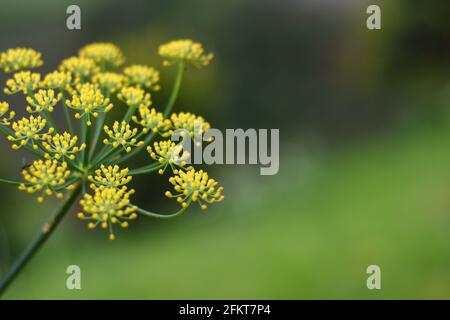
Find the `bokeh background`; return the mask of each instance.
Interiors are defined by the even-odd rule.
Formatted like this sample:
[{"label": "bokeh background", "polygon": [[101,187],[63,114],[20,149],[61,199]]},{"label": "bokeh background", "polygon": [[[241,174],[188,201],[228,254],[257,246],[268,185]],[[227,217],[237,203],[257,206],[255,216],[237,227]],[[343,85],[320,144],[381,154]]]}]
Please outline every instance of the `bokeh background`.
[{"label": "bokeh background", "polygon": [[[162,91],[153,97],[155,107],[163,106],[170,92],[175,70],[162,67],[157,51],[159,44],[178,38],[192,38],[199,41],[216,56],[212,64],[201,70],[188,68],[175,111],[192,111],[202,115],[217,128],[280,128],[280,172],[274,176],[259,176],[259,166],[217,165],[207,169],[224,185],[226,201],[211,207],[205,213],[194,207],[178,219],[163,222],[142,217],[111,242],[102,230],[87,231],[85,223],[76,219],[74,210],[12,285],[4,298],[37,299],[49,298],[66,299],[158,299],[261,298],[265,299],[356,298],[450,298],[450,105],[450,26],[447,15],[450,3],[444,1],[286,0],[234,0],[220,1],[198,0],[131,1],[2,0],[0,4],[0,50],[20,46],[30,46],[42,52],[45,60],[44,72],[53,70],[63,58],[76,54],[80,47],[94,41],[112,41],[122,48],[129,64],[141,63],[160,68]],[[57,202],[50,201],[38,206],[33,197],[6,185],[0,185],[0,273],[4,273],[39,228]],[[137,176],[132,182],[137,191],[135,202],[150,210],[171,211],[177,206],[162,195],[169,186],[166,176]],[[31,158],[25,154],[12,152],[8,143],[1,139],[0,178],[19,179],[21,169]],[[65,26],[67,5],[79,4],[82,11],[82,31],[68,31]],[[366,9],[369,4],[380,4],[382,11],[382,31],[369,31],[366,27]],[[80,265],[82,274],[82,290],[66,290],[66,267],[73,264]],[[366,267],[373,264],[380,265],[382,273],[382,289],[370,291],[366,286]],[[24,102],[14,101],[16,109],[25,107]],[[0,93],[1,100],[10,98]]]}]

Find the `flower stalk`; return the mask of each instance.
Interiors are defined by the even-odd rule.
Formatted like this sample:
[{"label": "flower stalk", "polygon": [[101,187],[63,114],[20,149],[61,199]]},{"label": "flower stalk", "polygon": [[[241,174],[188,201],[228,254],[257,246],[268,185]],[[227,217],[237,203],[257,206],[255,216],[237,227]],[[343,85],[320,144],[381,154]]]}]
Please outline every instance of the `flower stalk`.
[{"label": "flower stalk", "polygon": [[73,191],[61,207],[57,209],[50,219],[42,228],[35,238],[22,253],[11,268],[9,272],[0,280],[0,297],[29,261],[33,257],[52,234],[59,224],[62,219],[68,212],[80,193],[80,186],[78,185]]}]

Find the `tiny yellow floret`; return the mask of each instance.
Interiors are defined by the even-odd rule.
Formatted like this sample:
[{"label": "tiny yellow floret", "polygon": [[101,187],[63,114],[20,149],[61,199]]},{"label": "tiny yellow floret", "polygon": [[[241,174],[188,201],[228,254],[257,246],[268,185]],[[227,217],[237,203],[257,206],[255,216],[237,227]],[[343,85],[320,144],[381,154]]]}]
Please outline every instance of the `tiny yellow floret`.
[{"label": "tiny yellow floret", "polygon": [[120,48],[111,43],[97,42],[99,43],[95,43],[89,44],[79,50],[79,56],[83,58],[87,58],[91,59],[101,66],[104,65],[110,65],[116,67],[120,66],[124,63],[125,59],[123,54]]},{"label": "tiny yellow floret", "polygon": [[104,139],[104,144],[110,145],[114,148],[122,147],[126,152],[130,152],[132,146],[137,147],[141,146],[144,142],[142,141],[138,141],[135,137],[138,132],[138,128],[131,129],[130,125],[123,121],[120,123],[115,121],[113,125],[112,129],[105,125],[104,130],[109,137],[109,139]]},{"label": "tiny yellow floret", "polygon": [[177,202],[181,203],[182,207],[185,208],[193,202],[197,202],[203,210],[207,208],[206,203],[211,204],[223,200],[224,196],[222,195],[223,187],[217,187],[218,183],[213,179],[209,178],[207,173],[202,170],[195,171],[195,169],[191,169],[186,171],[179,170],[177,175],[170,178],[169,181],[174,187],[177,194],[171,194],[170,192],[166,192],[166,196],[170,198],[176,198]]},{"label": "tiny yellow floret", "polygon": [[200,68],[208,65],[213,58],[213,54],[211,53],[206,54],[201,44],[193,41],[189,39],[184,39],[180,40],[175,40],[160,46],[159,49],[159,55],[165,59],[163,63],[166,67],[174,64],[181,60],[187,61],[193,64],[197,67]]},{"label": "tiny yellow floret", "polygon": [[7,126],[8,126],[11,124],[11,120],[14,118],[15,114],[15,112],[14,111],[10,111],[8,115],[8,112],[10,107],[8,102],[0,102],[0,125]]},{"label": "tiny yellow floret", "polygon": [[42,140],[46,140],[49,135],[54,132],[54,128],[50,128],[47,132],[43,132],[46,126],[46,119],[44,119],[40,116],[35,117],[30,115],[30,118],[23,118],[17,121],[12,123],[13,135],[8,135],[8,140],[14,142],[12,148],[16,150],[20,148],[30,142],[34,149],[38,148],[37,142]]},{"label": "tiny yellow floret", "polygon": [[41,53],[34,50],[30,48],[16,48],[14,49],[9,49],[5,52],[0,52],[0,66],[6,73],[15,72],[21,70],[26,70],[42,66],[43,62],[41,58]]},{"label": "tiny yellow floret", "polygon": [[156,69],[142,65],[133,65],[124,69],[124,74],[128,79],[131,85],[156,91],[160,90],[160,84],[159,86],[160,77],[159,73]]},{"label": "tiny yellow floret", "polygon": [[29,104],[26,109],[30,113],[39,113],[43,111],[53,112],[55,106],[62,98],[62,93],[57,93],[52,89],[40,89],[39,91],[31,96],[26,97],[26,99]]},{"label": "tiny yellow floret", "polygon": [[31,193],[40,192],[40,196],[37,198],[38,202],[42,202],[45,196],[54,194],[60,199],[63,195],[62,190],[67,189],[66,182],[66,178],[70,175],[70,171],[67,168],[67,163],[64,162],[60,163],[56,160],[37,160],[32,163],[32,165],[22,171],[26,183],[20,185],[19,189]]},{"label": "tiny yellow floret", "polygon": [[78,136],[72,136],[69,132],[65,132],[61,134],[58,133],[54,135],[48,135],[46,140],[42,142],[42,144],[46,151],[45,157],[49,159],[50,158],[54,158],[58,160],[63,159],[75,160],[76,156],[75,155],[86,148],[86,144],[81,144],[80,147],[76,146],[78,140]]},{"label": "tiny yellow floret", "polygon": [[99,186],[103,186],[113,188],[118,188],[123,186],[127,184],[132,180],[132,176],[128,176],[129,168],[121,169],[118,165],[110,166],[105,166],[102,164],[99,169],[95,170],[95,176],[89,176],[88,178],[93,184],[90,186],[94,189]]},{"label": "tiny yellow floret", "polygon": [[113,231],[113,225],[118,224],[124,228],[128,227],[128,221],[134,219],[138,216],[135,213],[136,207],[130,204],[130,196],[134,193],[133,189],[129,190],[125,187],[119,188],[109,188],[102,185],[94,189],[94,194],[92,195],[86,193],[80,203],[84,212],[78,215],[79,218],[85,220],[90,220],[87,228],[92,229],[99,225],[104,229],[109,228],[109,239],[115,239]]},{"label": "tiny yellow floret", "polygon": [[6,88],[4,88],[4,93],[10,95],[20,92],[23,92],[23,94],[28,95],[34,91],[39,88],[40,82],[41,77],[39,73],[32,73],[29,71],[20,71],[22,72],[14,73],[13,78],[6,80]]}]

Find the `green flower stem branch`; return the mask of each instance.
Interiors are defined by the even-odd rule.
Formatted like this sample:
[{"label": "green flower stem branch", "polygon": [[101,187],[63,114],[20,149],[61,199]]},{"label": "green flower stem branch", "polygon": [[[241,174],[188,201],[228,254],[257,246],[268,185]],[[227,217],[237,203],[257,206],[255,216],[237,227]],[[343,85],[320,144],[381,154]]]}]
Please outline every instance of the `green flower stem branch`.
[{"label": "green flower stem branch", "polygon": [[129,107],[123,119],[126,123],[130,123],[128,122],[130,121],[132,116],[136,110],[137,106],[135,105],[133,105]]},{"label": "green flower stem branch", "polygon": [[54,215],[50,219],[43,227],[36,237],[23,252],[18,259],[14,264],[9,272],[4,276],[0,282],[0,296],[2,295],[11,283],[34,255],[42,246],[54,231],[68,211],[77,198],[80,192],[80,185],[78,185],[72,192],[62,206],[55,211]]},{"label": "green flower stem branch", "polygon": [[150,165],[136,169],[130,170],[129,175],[137,175],[150,173],[158,170],[164,167],[166,165],[158,163],[155,163]]},{"label": "green flower stem branch", "polygon": [[83,156],[84,156],[83,163],[83,167],[87,166],[88,164],[89,156],[91,148],[90,138],[91,134],[91,126],[86,126],[85,131],[85,142],[84,142],[86,146]]},{"label": "green flower stem branch", "polygon": [[161,214],[148,211],[141,208],[137,207],[136,211],[141,214],[149,217],[161,219],[169,219],[174,218],[180,215],[185,211],[187,207],[185,208],[183,208],[176,212],[171,214]]},{"label": "green flower stem branch", "polygon": [[51,115],[48,111],[45,110],[40,113],[46,120],[47,120],[49,125],[51,126],[49,127],[52,127],[56,129],[56,126],[52,116]]},{"label": "green flower stem branch", "polygon": [[183,59],[178,62],[177,73],[172,91],[169,101],[164,111],[164,116],[166,117],[169,115],[173,108],[177,99],[180,89],[184,73],[185,64]]},{"label": "green flower stem branch", "polygon": [[74,133],[73,125],[69,111],[69,109],[66,104],[66,98],[64,92],[62,92],[62,105],[64,112],[64,114],[68,129],[70,134],[73,135]]},{"label": "green flower stem branch", "polygon": [[92,143],[90,151],[89,160],[92,160],[92,158],[94,155],[98,140],[100,136],[103,129],[104,122],[106,117],[106,113],[101,113],[103,114],[100,114],[97,121],[96,120],[96,125],[92,141]]},{"label": "green flower stem branch", "polygon": [[2,183],[14,185],[19,185],[23,184],[23,182],[19,182],[11,180],[5,179],[0,179],[0,183]]}]

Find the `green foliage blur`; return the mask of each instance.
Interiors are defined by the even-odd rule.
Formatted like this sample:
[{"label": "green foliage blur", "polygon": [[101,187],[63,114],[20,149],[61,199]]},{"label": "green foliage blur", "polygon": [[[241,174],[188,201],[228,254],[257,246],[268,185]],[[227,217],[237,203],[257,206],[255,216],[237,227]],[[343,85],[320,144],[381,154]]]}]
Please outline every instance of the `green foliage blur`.
[{"label": "green foliage blur", "polygon": [[[449,146],[450,130],[450,30],[447,15],[450,3],[397,1],[251,0],[77,1],[82,11],[82,31],[70,31],[65,28],[66,8],[75,1],[29,0],[5,0],[0,3],[0,51],[10,47],[29,46],[43,52],[45,72],[55,69],[61,59],[74,54],[85,44],[96,41],[112,41],[122,48],[129,64],[140,63],[157,67],[161,72],[162,91],[153,96],[154,106],[161,109],[170,93],[175,70],[163,67],[157,53],[159,44],[178,38],[191,38],[200,42],[216,56],[211,65],[201,70],[188,68],[175,111],[190,111],[203,115],[215,128],[280,128],[280,172],[274,176],[260,176],[258,166],[217,165],[207,169],[224,187],[225,201],[209,208],[206,212],[193,208],[176,220],[159,221],[141,216],[112,243],[101,230],[88,231],[84,222],[75,217],[76,210],[70,213],[49,241],[24,270],[5,295],[6,299],[216,299],[237,298],[260,299],[313,299],[450,298],[450,150]],[[58,203],[52,200],[37,206],[34,197],[5,185],[0,185],[0,275],[4,273]],[[147,209],[161,212],[173,210],[177,205],[163,196],[169,185],[167,177],[153,176],[135,177],[132,183],[136,190],[135,202]],[[19,179],[21,168],[32,159],[24,153],[13,152],[5,139],[0,140],[0,178]],[[366,9],[369,4],[380,4],[382,11],[382,31],[369,31],[366,27]],[[81,267],[82,290],[66,290],[66,267],[74,264]],[[368,290],[366,268],[373,264],[381,266],[382,290]],[[0,100],[9,100],[16,109],[26,106],[7,97],[0,93]],[[144,154],[135,164],[146,163]]]}]

